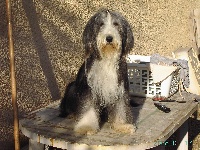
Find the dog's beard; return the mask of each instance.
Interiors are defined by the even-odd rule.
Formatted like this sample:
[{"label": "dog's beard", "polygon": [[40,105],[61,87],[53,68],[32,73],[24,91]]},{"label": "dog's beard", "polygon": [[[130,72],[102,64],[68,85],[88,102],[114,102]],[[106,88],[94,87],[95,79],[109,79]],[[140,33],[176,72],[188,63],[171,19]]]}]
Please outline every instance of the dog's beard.
[{"label": "dog's beard", "polygon": [[101,46],[100,50],[103,58],[112,58],[117,55],[118,55],[120,50],[119,49],[119,48],[118,44],[108,43],[106,44]]}]

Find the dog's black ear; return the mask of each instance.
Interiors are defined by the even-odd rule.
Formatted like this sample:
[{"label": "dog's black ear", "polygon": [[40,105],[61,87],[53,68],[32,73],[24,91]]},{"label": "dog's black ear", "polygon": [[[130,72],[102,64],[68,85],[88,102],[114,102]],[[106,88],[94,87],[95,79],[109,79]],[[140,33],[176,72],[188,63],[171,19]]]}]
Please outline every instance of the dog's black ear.
[{"label": "dog's black ear", "polygon": [[95,49],[96,35],[97,37],[96,33],[97,34],[95,30],[96,18],[97,18],[99,14],[97,12],[95,15],[91,17],[87,23],[83,32],[83,34],[82,41],[84,46],[86,57],[86,58],[91,54],[92,54]]},{"label": "dog's black ear", "polygon": [[122,56],[125,56],[130,52],[134,45],[134,38],[133,33],[131,27],[131,26],[126,20],[125,18],[123,21],[123,29],[124,35],[122,41]]},{"label": "dog's black ear", "polygon": [[96,48],[97,50],[96,43],[96,38],[100,28],[99,23],[100,25],[100,19],[102,14],[107,12],[108,10],[105,8],[100,8],[98,12],[91,17],[87,23],[83,32],[83,35],[82,40],[85,50],[86,58],[92,54],[95,50]]},{"label": "dog's black ear", "polygon": [[93,43],[91,42],[95,41],[91,38],[95,38],[93,36],[93,32],[92,34],[94,27],[95,16],[93,16],[87,23],[83,32],[83,34],[82,41],[84,46],[86,57],[87,57],[91,54],[93,50],[92,45]]}]

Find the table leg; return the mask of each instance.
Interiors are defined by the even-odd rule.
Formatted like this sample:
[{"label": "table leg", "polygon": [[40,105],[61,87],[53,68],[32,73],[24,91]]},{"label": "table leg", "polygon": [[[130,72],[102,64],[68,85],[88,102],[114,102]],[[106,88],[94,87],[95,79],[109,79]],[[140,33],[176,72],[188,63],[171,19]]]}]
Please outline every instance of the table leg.
[{"label": "table leg", "polygon": [[186,120],[184,124],[178,129],[178,139],[179,145],[177,150],[188,150],[188,143],[189,145],[188,136],[188,120]]},{"label": "table leg", "polygon": [[29,150],[44,150],[44,144],[39,143],[31,139],[29,139]]}]

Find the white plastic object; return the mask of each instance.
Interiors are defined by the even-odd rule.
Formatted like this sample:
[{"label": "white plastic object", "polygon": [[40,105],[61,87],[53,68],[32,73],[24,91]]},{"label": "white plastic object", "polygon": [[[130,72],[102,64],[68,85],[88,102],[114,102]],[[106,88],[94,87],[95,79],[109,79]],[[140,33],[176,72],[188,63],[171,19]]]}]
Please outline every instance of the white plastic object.
[{"label": "white plastic object", "polygon": [[[162,96],[168,97],[172,94],[176,92],[178,89],[178,85],[174,75],[174,73],[173,73],[160,83],[158,84],[154,84],[150,69],[150,56],[143,57],[139,57],[142,55],[135,55],[131,57],[135,59],[134,60],[128,61],[127,65],[128,69],[129,87],[129,93],[132,95],[137,96],[148,97],[152,97],[158,94]],[[141,62],[139,63],[135,63],[134,64],[135,60],[138,60],[135,62]],[[170,86],[172,85],[175,87]]]}]

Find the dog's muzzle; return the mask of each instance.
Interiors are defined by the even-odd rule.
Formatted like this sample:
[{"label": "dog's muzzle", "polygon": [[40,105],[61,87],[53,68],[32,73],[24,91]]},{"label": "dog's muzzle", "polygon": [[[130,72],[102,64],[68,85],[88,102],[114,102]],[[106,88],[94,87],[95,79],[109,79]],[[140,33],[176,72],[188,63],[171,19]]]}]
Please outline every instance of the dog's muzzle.
[{"label": "dog's muzzle", "polygon": [[105,43],[102,43],[101,45],[101,49],[100,49],[102,53],[103,57],[111,57],[117,53],[119,52],[119,46],[117,42],[115,41],[113,36],[111,35],[107,35],[105,38]]}]

